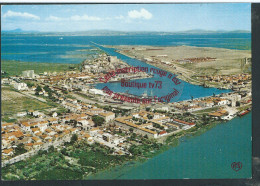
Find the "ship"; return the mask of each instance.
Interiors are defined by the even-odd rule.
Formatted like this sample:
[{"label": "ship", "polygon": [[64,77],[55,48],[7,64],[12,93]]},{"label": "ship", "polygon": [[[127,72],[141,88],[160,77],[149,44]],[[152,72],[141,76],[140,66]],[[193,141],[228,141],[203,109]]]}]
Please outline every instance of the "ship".
[{"label": "ship", "polygon": [[247,110],[241,111],[242,112],[238,113],[238,116],[242,117],[243,116],[249,113],[250,111],[250,109],[245,109]]}]

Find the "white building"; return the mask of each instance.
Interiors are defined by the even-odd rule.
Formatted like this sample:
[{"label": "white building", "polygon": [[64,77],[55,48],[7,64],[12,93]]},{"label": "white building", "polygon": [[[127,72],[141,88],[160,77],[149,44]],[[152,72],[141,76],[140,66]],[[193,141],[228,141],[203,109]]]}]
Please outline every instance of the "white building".
[{"label": "white building", "polygon": [[32,78],[34,78],[35,77],[34,70],[26,70],[28,71],[23,71],[22,74],[23,77]]},{"label": "white building", "polygon": [[21,117],[26,116],[28,114],[25,112],[20,112],[16,114],[18,115],[16,116]]},{"label": "white building", "polygon": [[112,63],[114,62],[118,62],[118,60],[116,56],[108,56],[108,61]]},{"label": "white building", "polygon": [[100,113],[99,115],[104,118],[106,123],[114,119],[115,119],[115,113],[111,112],[107,112],[105,113]]},{"label": "white building", "polygon": [[18,90],[28,90],[27,84],[25,83],[14,83],[14,88]]},{"label": "white building", "polygon": [[96,94],[106,96],[108,95],[106,94],[101,90],[97,89],[89,89],[89,93],[96,95]]}]

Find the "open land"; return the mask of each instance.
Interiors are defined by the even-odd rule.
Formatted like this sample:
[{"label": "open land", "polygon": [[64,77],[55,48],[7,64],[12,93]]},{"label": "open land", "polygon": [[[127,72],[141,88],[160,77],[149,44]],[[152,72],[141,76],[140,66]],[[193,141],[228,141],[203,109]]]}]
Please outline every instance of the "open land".
[{"label": "open land", "polygon": [[54,108],[58,106],[54,104],[47,102],[43,102],[28,96],[19,92],[11,87],[7,86],[3,86],[1,89],[2,98],[1,101],[1,110],[2,120],[4,121],[8,121],[10,116],[12,118],[13,115],[17,113],[26,111],[31,110],[39,110],[43,111],[46,109]]},{"label": "open land", "polygon": [[[181,46],[172,47],[138,46],[121,45],[119,46],[107,46],[112,48],[118,49],[118,52],[128,56],[134,58],[138,59],[152,65],[171,72],[177,74],[179,78],[193,84],[197,84],[201,85],[202,81],[200,81],[196,78],[197,76],[218,75],[232,75],[244,73],[251,73],[250,65],[249,63],[245,64],[244,61],[245,58],[251,58],[251,50],[236,50],[219,48],[205,47]],[[218,83],[208,82],[209,86],[220,87],[223,85]]]},{"label": "open land", "polygon": [[1,63],[1,70],[5,72],[4,77],[8,75],[9,76],[13,76],[18,75],[18,76],[22,74],[22,71],[29,70],[34,70],[36,74],[38,74],[46,72],[62,72],[71,70],[77,68],[77,64],[68,64],[50,63],[45,63],[27,62],[23,62],[7,60],[2,60]]}]

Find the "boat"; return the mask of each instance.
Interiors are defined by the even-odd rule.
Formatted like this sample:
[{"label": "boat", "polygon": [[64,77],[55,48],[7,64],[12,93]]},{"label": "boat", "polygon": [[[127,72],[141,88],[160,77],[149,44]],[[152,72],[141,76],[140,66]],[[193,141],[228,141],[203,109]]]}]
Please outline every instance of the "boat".
[{"label": "boat", "polygon": [[249,113],[250,111],[250,109],[248,109],[246,110],[242,111],[237,115],[241,117]]}]

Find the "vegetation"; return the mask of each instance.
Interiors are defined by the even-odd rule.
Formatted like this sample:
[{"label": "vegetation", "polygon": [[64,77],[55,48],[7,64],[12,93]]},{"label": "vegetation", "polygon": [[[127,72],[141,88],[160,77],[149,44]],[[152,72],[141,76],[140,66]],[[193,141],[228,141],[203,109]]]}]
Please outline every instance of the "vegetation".
[{"label": "vegetation", "polygon": [[78,68],[78,65],[76,64],[67,64],[51,63],[47,63],[29,62],[24,62],[7,60],[3,60],[2,62],[1,60],[1,70],[5,72],[9,76],[21,75],[22,73],[22,71],[31,70],[35,70],[33,71],[37,74],[47,72],[62,72],[71,70],[70,66],[71,67],[74,69],[74,68]]},{"label": "vegetation", "polygon": [[20,145],[19,143],[15,149],[15,151],[14,155],[16,156],[27,152],[28,151],[24,148],[24,144],[22,143],[20,143]]},{"label": "vegetation", "polygon": [[195,111],[192,113],[197,114],[201,114],[213,112],[217,111],[219,108],[220,107],[211,107],[213,108],[202,109],[204,110]]},{"label": "vegetation", "polygon": [[105,121],[104,118],[97,115],[96,115],[92,117],[93,122],[94,122],[96,127],[99,126],[101,126],[104,122]]},{"label": "vegetation", "polygon": [[72,144],[76,142],[78,139],[78,138],[77,134],[73,134],[71,138],[71,142]]},{"label": "vegetation", "polygon": [[48,153],[45,151],[41,151],[36,155],[24,161],[21,161],[15,164],[6,166],[7,167],[2,168],[2,179],[5,180],[81,180],[86,178],[89,173],[95,173],[101,170],[105,169],[109,166],[115,166],[121,164],[126,161],[131,160],[131,158],[126,156],[118,156],[110,155],[110,149],[104,147],[98,144],[89,145],[84,141],[76,142],[73,144],[68,143],[60,152],[54,149],[50,150],[50,148]]},{"label": "vegetation", "polygon": [[[2,101],[1,108],[3,117],[4,116],[11,116],[19,112],[31,110],[42,110],[50,108],[53,108],[53,104],[47,102],[47,103],[42,102],[32,98],[27,97],[24,95],[20,93],[16,92],[16,90],[15,90],[10,87],[2,87]],[[7,120],[10,118],[4,118]]]}]

